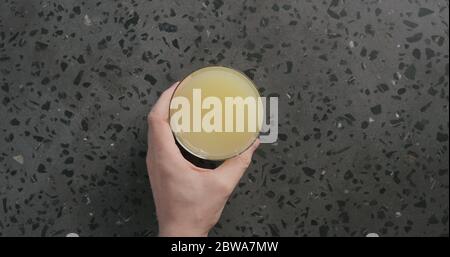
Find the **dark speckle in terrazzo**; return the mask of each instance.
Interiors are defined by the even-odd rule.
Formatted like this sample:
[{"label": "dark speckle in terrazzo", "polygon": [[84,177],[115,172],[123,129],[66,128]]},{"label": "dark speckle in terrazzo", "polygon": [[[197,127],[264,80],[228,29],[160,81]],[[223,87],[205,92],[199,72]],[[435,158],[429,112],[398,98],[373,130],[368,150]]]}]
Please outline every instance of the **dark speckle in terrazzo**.
[{"label": "dark speckle in terrazzo", "polygon": [[253,79],[263,96],[279,96],[279,138],[278,143],[263,145],[256,152],[253,163],[238,185],[217,225],[211,232],[211,236],[365,236],[371,232],[381,236],[448,236],[449,191],[448,125],[449,109],[448,1],[341,1],[256,1],[165,1],[161,0],[93,1],[80,0],[58,1],[3,0],[0,7],[0,236],[152,236],[157,234],[157,222],[145,165],[146,145],[146,115],[164,89],[195,69],[210,65],[230,66],[242,71]]}]

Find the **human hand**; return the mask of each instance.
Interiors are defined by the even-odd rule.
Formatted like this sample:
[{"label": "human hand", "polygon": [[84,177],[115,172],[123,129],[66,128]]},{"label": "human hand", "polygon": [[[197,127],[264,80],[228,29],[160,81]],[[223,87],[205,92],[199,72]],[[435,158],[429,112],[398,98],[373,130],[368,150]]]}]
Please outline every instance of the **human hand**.
[{"label": "human hand", "polygon": [[159,236],[207,236],[209,231],[218,221],[226,202],[245,171],[251,162],[252,156],[259,144],[259,139],[242,154],[227,160],[214,170],[197,167],[183,157],[175,142],[169,123],[169,110],[171,97],[178,83],[175,83],[161,95],[148,116],[148,151],[146,160],[159,226]]}]

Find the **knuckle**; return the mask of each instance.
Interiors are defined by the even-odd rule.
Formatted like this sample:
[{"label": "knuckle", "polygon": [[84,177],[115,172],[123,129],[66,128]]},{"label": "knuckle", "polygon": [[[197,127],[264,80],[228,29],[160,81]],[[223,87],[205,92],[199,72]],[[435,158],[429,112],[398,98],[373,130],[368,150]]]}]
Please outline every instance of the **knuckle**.
[{"label": "knuckle", "polygon": [[147,153],[146,160],[146,165],[149,166],[153,163],[152,160],[151,156],[148,154]]},{"label": "knuckle", "polygon": [[250,156],[243,154],[245,155],[240,155],[238,159],[239,159],[240,164],[245,167],[248,167],[250,165],[252,158],[251,160],[251,156]]},{"label": "knuckle", "polygon": [[162,119],[161,118],[158,113],[156,113],[153,109],[147,116],[147,120],[149,124],[153,124],[158,122]]},{"label": "knuckle", "polygon": [[170,93],[170,88],[165,90],[164,90],[161,95],[160,97],[167,97],[171,96]]},{"label": "knuckle", "polygon": [[154,110],[151,110],[147,116],[147,120],[150,122],[152,122],[155,118],[156,114],[155,114]]},{"label": "knuckle", "polygon": [[230,184],[232,183],[228,183],[224,181],[220,181],[219,185],[218,186],[219,190],[221,193],[222,194],[227,196],[230,195],[234,187],[232,187],[234,186]]}]

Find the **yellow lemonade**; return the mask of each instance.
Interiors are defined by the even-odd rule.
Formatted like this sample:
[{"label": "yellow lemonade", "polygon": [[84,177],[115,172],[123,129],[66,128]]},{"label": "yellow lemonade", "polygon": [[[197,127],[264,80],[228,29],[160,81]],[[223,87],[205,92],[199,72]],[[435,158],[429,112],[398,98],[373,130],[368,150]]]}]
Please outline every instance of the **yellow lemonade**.
[{"label": "yellow lemonade", "polygon": [[242,73],[226,67],[213,66],[200,69],[192,73],[180,82],[172,97],[170,111],[170,121],[172,130],[177,141],[187,151],[197,157],[208,160],[224,160],[242,153],[255,141],[259,134],[262,123],[262,104],[259,93],[251,80]]}]

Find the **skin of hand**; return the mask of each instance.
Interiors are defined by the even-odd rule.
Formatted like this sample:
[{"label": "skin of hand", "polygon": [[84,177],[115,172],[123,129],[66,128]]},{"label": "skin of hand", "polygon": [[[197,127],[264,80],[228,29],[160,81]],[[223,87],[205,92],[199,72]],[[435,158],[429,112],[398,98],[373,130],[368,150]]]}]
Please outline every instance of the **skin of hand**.
[{"label": "skin of hand", "polygon": [[252,156],[259,144],[259,139],[243,153],[233,158],[227,160],[215,169],[206,169],[197,167],[184,158],[177,146],[169,124],[169,113],[170,101],[178,83],[176,83],[164,91],[148,115],[148,151],[146,159],[148,173],[156,209],[159,226],[159,236],[207,236],[209,231],[218,221],[226,202],[245,171],[251,162]]}]

